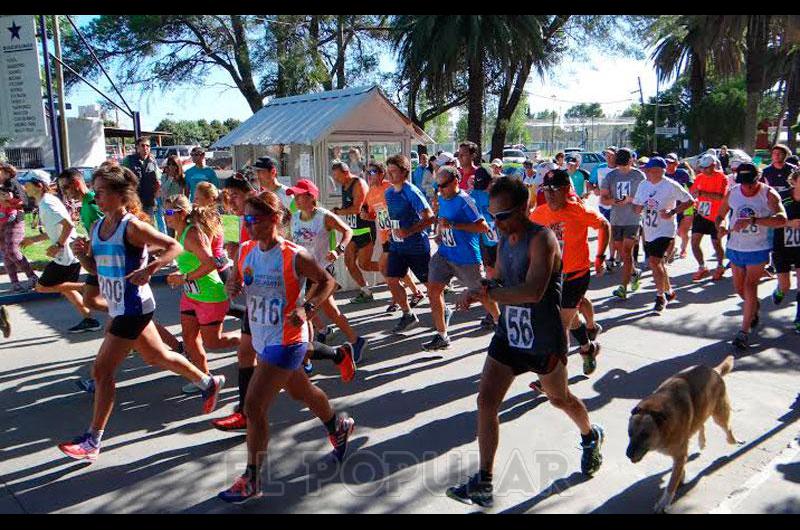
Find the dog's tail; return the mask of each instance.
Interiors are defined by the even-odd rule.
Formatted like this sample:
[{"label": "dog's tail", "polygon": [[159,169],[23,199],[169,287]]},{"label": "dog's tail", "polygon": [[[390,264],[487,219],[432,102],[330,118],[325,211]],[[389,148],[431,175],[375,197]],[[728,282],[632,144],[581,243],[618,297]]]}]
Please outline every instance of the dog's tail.
[{"label": "dog's tail", "polygon": [[721,376],[725,376],[727,374],[732,371],[734,363],[734,355],[728,355],[721,364],[714,368]]}]

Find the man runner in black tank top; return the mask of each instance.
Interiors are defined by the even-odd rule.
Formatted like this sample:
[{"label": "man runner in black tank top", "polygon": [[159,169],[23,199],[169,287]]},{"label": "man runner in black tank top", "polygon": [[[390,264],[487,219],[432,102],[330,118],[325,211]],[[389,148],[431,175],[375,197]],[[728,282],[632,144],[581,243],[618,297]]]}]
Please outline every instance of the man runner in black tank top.
[{"label": "man runner in black tank top", "polygon": [[515,376],[531,371],[539,374],[543,388],[552,404],[565,412],[580,429],[582,450],[581,471],[590,477],[598,470],[602,462],[600,451],[603,440],[603,429],[590,423],[586,406],[569,391],[566,364],[567,334],[560,318],[561,290],[561,253],[557,239],[551,230],[530,221],[527,216],[528,191],[522,182],[501,176],[491,188],[489,210],[501,234],[495,280],[485,282],[480,293],[467,291],[459,300],[458,308],[464,310],[484,295],[501,306],[500,322],[490,344],[480,381],[478,401],[478,432],[480,456],[480,470],[467,483],[447,490],[447,496],[464,503],[488,507],[493,505],[492,486],[492,470],[499,437],[499,408]]}]

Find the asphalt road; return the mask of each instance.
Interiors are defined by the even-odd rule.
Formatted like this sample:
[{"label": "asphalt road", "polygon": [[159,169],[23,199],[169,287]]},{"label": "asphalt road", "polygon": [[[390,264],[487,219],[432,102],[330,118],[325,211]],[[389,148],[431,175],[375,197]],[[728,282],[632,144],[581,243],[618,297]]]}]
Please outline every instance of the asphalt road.
[{"label": "asphalt road", "polygon": [[[84,431],[90,419],[91,397],[77,390],[73,382],[87,374],[102,337],[98,334],[65,335],[63,331],[78,320],[66,300],[41,300],[10,306],[14,334],[0,343],[0,393],[3,417],[0,450],[0,513],[224,513],[469,513],[477,510],[445,498],[444,491],[477,469],[476,394],[490,335],[479,330],[480,309],[454,315],[451,328],[453,344],[448,352],[423,352],[419,345],[431,335],[427,301],[417,310],[423,325],[400,338],[387,333],[399,315],[387,315],[388,293],[379,287],[374,305],[344,307],[357,331],[368,338],[372,346],[352,383],[342,384],[334,367],[318,361],[313,381],[330,396],[336,410],[346,410],[357,420],[349,457],[340,467],[325,458],[330,449],[323,427],[303,406],[283,394],[271,412],[266,497],[241,507],[225,505],[215,497],[240,474],[245,460],[244,435],[214,431],[208,420],[230,411],[236,400],[236,352],[210,353],[210,367],[229,378],[216,413],[200,416],[200,398],[181,396],[182,379],[146,366],[137,355],[128,357],[119,372],[116,408],[107,429],[100,459],[91,465],[68,460],[55,445]],[[595,375],[583,377],[579,355],[570,356],[571,389],[587,404],[592,420],[606,428],[605,462],[596,476],[588,481],[579,474],[579,434],[567,417],[528,390],[529,375],[515,380],[502,407],[500,440],[495,469],[495,507],[489,513],[648,513],[668,480],[671,460],[653,453],[634,466],[625,456],[628,417],[633,406],[669,376],[696,364],[716,365],[733,350],[729,342],[737,329],[742,307],[732,292],[730,272],[724,281],[691,284],[694,261],[687,258],[670,267],[680,298],[660,317],[652,316],[652,280],[647,272],[640,291],[623,303],[610,297],[618,275],[594,279],[590,293],[605,331],[600,337],[603,349]],[[727,446],[722,430],[709,421],[707,446],[701,454],[694,439],[690,446],[691,459],[673,513],[800,512],[799,399],[800,337],[792,332],[793,295],[778,308],[768,299],[775,282],[761,283],[762,323],[750,351],[736,355],[734,371],[725,378],[733,407],[732,426],[742,446]],[[162,285],[155,287],[158,319],[179,334],[177,293]],[[236,330],[238,322],[229,318],[225,329]]]}]

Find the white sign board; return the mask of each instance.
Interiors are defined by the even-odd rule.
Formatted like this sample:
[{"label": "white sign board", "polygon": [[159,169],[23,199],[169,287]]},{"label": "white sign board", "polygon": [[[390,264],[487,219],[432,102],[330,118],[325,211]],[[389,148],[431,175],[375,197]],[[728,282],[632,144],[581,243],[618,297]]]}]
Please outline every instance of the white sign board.
[{"label": "white sign board", "polygon": [[299,177],[309,179],[311,178],[311,155],[307,153],[301,153],[299,157],[300,173]]},{"label": "white sign board", "polygon": [[656,127],[655,132],[655,133],[659,135],[670,136],[677,135],[678,133],[678,127]]},{"label": "white sign board", "polygon": [[42,98],[39,57],[35,29],[35,15],[0,16],[0,135],[16,139],[21,137],[42,136],[47,135]]}]

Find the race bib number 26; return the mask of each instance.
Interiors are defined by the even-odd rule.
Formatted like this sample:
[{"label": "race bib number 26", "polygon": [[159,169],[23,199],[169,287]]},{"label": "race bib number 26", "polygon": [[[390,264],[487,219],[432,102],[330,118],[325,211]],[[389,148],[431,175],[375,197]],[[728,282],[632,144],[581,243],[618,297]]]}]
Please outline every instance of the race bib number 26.
[{"label": "race bib number 26", "polygon": [[533,348],[534,340],[534,335],[531,317],[531,308],[514,306],[507,306],[505,309],[505,321],[509,343],[511,347],[529,350]]}]

